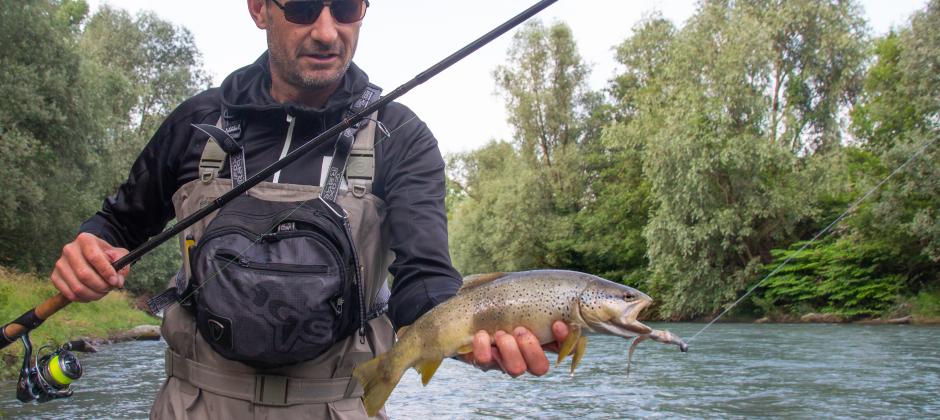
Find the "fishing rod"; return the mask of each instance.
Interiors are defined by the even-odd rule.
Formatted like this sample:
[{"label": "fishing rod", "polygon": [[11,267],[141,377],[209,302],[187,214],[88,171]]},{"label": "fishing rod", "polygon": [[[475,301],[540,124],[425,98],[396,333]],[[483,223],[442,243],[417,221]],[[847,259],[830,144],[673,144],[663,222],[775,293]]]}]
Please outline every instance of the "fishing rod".
[{"label": "fishing rod", "polygon": [[[425,82],[482,47],[545,9],[558,0],[541,0],[424,71],[357,113],[328,129],[247,179],[191,215],[181,220],[174,226],[153,237],[124,256],[111,264],[114,269],[119,270],[134,262],[168,240],[215,211],[307,153],[322,153],[330,143],[326,142],[392,101]],[[24,402],[34,400],[44,401],[70,396],[69,383],[82,375],[81,366],[65,346],[44,357],[37,356],[35,363],[29,365],[31,349],[28,333],[38,327],[47,319],[70,303],[69,299],[62,294],[58,293],[4,326],[0,332],[0,350],[20,339],[23,343],[25,351],[18,389],[17,398]],[[22,394],[19,390],[21,386],[25,388]]]}]

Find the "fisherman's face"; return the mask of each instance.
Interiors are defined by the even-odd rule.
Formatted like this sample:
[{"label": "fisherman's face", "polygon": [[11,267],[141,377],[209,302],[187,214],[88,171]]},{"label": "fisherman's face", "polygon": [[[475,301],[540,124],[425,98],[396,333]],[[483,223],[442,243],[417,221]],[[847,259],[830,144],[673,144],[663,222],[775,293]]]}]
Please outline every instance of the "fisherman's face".
[{"label": "fisherman's face", "polygon": [[[308,24],[292,23],[286,19],[284,11],[271,0],[249,0],[249,7],[258,27],[266,30],[272,76],[275,83],[284,83],[295,89],[306,91],[325,91],[332,92],[340,83],[353,58],[357,45],[362,21],[343,23],[336,21],[329,7],[324,7],[315,21]],[[279,0],[281,5],[298,0]],[[361,1],[359,0],[339,0],[343,1]]]}]

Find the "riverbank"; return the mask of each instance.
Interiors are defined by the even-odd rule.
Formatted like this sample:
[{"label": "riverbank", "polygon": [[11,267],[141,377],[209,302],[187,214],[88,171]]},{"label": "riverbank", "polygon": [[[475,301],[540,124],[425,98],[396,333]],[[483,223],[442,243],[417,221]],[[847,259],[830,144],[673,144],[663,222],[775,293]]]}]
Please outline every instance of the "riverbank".
[{"label": "riverbank", "polygon": [[822,313],[808,313],[801,316],[790,315],[774,317],[766,317],[744,321],[760,324],[794,324],[798,323],[811,324],[850,324],[873,325],[940,325],[940,317],[910,315],[886,318],[881,317],[871,318],[847,319],[834,314]]},{"label": "riverbank", "polygon": [[[135,308],[132,297],[124,292],[113,292],[98,302],[70,305],[52,317],[30,335],[35,348],[47,344],[59,344],[81,337],[87,337],[93,340],[109,341],[134,327],[142,325],[158,325],[160,320]],[[32,275],[19,273],[0,267],[0,324],[11,321],[57,292],[48,280]],[[0,351],[0,380],[15,379],[22,360],[22,344],[16,343]]]}]

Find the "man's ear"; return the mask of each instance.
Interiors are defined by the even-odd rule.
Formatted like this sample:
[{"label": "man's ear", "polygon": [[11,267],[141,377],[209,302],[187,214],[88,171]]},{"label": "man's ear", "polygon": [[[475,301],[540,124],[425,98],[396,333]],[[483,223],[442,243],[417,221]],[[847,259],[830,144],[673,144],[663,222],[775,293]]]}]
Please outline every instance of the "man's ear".
[{"label": "man's ear", "polygon": [[269,23],[268,24],[267,1],[269,0],[247,0],[249,12],[258,29],[268,29]]}]

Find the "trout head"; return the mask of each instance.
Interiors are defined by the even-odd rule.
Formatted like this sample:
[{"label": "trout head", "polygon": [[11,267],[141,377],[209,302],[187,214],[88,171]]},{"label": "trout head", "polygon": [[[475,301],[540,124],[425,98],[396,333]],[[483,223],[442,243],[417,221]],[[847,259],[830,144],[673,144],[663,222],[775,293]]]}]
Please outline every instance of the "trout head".
[{"label": "trout head", "polygon": [[590,329],[596,332],[609,334],[626,338],[630,338],[651,333],[652,329],[637,320],[639,313],[652,303],[652,299],[644,293],[630,287],[600,279],[591,283],[580,293],[579,306],[580,315]]}]

